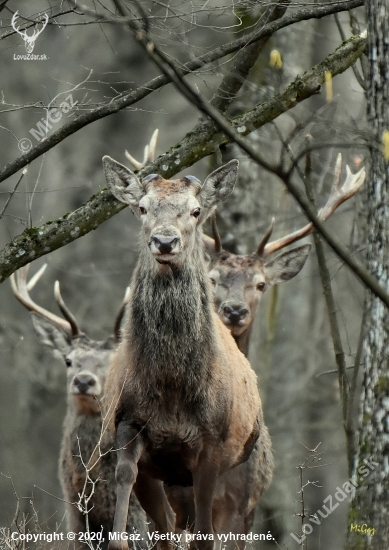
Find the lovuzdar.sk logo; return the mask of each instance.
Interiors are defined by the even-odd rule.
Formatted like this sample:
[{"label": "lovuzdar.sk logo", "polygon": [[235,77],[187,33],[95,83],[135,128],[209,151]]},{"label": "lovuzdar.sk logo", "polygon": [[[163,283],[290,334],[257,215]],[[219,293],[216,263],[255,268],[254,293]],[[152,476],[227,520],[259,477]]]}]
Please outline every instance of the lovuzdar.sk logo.
[{"label": "lovuzdar.sk logo", "polygon": [[20,30],[20,26],[17,22],[18,16],[18,11],[16,11],[12,17],[11,24],[13,28],[22,38],[25,44],[27,55],[14,55],[14,59],[32,60],[39,59],[37,60],[47,59],[47,56],[45,54],[37,56],[32,54],[34,49],[37,38],[41,34],[48,24],[49,18],[48,14],[44,14],[42,21],[36,21],[35,26],[40,23],[43,26],[40,28],[34,28],[34,29],[31,35],[28,34],[26,29]]}]

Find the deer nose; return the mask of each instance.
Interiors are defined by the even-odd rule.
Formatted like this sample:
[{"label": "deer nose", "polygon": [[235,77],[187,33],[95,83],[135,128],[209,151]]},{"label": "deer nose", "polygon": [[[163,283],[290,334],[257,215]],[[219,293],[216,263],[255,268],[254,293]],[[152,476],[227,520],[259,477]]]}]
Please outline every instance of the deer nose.
[{"label": "deer nose", "polygon": [[236,324],[240,321],[244,319],[249,313],[249,312],[248,308],[244,305],[227,305],[223,307],[223,312],[225,316],[232,324]]},{"label": "deer nose", "polygon": [[96,379],[93,375],[89,374],[77,374],[73,379],[73,384],[78,391],[78,392],[82,394],[86,394],[90,388],[95,386],[96,384]]},{"label": "deer nose", "polygon": [[161,254],[170,254],[179,241],[179,236],[167,236],[155,234],[151,238],[151,240],[160,253]]}]

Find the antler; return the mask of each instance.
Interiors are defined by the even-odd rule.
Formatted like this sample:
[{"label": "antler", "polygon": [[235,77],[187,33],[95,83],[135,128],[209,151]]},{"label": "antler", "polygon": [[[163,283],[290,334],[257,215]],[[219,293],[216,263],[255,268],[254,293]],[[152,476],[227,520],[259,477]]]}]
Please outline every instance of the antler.
[{"label": "antler", "polygon": [[41,29],[35,30],[34,28],[33,37],[34,38],[39,35],[39,34],[43,32],[43,31],[47,25],[49,20],[49,17],[47,13],[45,13],[44,16],[45,20]]},{"label": "antler", "polygon": [[126,157],[131,163],[135,169],[140,170],[145,166],[148,161],[154,160],[155,156],[155,152],[159,131],[157,128],[153,133],[151,138],[149,144],[145,146],[144,153],[144,157],[142,163],[133,158],[127,150],[125,152]]},{"label": "antler", "polygon": [[13,16],[11,20],[11,24],[14,30],[23,37],[23,40],[27,35],[26,31],[19,31],[19,30],[16,26],[16,20],[18,15],[18,11],[16,11]]},{"label": "antler", "polygon": [[31,280],[27,284],[27,277],[30,265],[30,263],[17,271],[16,273],[12,274],[10,279],[13,292],[16,297],[29,311],[38,313],[50,321],[51,321],[63,329],[70,333],[73,333],[70,323],[58,316],[48,311],[35,303],[29,295],[29,291],[33,288],[44,272],[47,266],[46,264],[39,270]]},{"label": "antler", "polygon": [[71,329],[72,336],[75,337],[83,336],[85,334],[80,331],[79,327],[75,318],[65,304],[62,298],[60,291],[60,286],[59,281],[56,281],[54,285],[54,292],[55,298],[60,309],[64,317],[69,324]]},{"label": "antler", "polygon": [[118,313],[115,321],[114,332],[114,336],[116,341],[120,341],[121,331],[121,325],[124,315],[127,304],[129,300],[130,292],[130,287],[127,287],[126,290],[121,307]]},{"label": "antler", "polygon": [[[339,184],[342,161],[342,155],[339,153],[335,167],[334,179],[329,198],[325,206],[318,211],[318,216],[321,221],[327,220],[330,215],[344,202],[355,195],[365,181],[365,167],[353,175],[348,165],[346,165],[346,180],[340,189]],[[257,249],[257,254],[264,257],[293,243],[303,238],[312,232],[313,224],[310,223],[299,230],[293,232],[286,236],[265,245],[262,250]]]},{"label": "antler", "polygon": [[215,211],[212,215],[211,223],[214,242],[214,249],[215,253],[222,251],[222,247],[220,235],[217,226],[216,213]]},{"label": "antler", "polygon": [[23,37],[23,40],[27,38],[32,39],[36,37],[41,33],[42,33],[45,28],[48,24],[49,18],[48,14],[46,12],[44,15],[45,20],[41,29],[42,30],[36,29],[34,29],[33,34],[32,36],[28,36],[27,32],[25,31],[19,31],[19,30],[16,26],[16,20],[18,15],[18,11],[16,11],[13,16],[11,20],[11,24],[15,31]]}]

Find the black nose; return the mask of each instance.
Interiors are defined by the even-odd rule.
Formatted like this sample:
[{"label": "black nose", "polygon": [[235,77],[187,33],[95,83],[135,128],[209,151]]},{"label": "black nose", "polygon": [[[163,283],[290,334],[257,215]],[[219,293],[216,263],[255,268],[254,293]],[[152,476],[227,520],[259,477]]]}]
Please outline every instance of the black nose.
[{"label": "black nose", "polygon": [[151,238],[156,248],[160,251],[161,254],[170,254],[173,249],[179,241],[179,236],[166,236],[155,234]]},{"label": "black nose", "polygon": [[76,376],[75,376],[73,380],[73,385],[77,388],[79,392],[84,394],[87,393],[88,389],[96,385],[96,381],[95,377],[89,374],[80,374]]},{"label": "black nose", "polygon": [[223,312],[225,316],[225,317],[229,319],[232,324],[236,324],[240,321],[244,319],[249,313],[249,311],[247,307],[243,305],[228,305],[223,307]]}]

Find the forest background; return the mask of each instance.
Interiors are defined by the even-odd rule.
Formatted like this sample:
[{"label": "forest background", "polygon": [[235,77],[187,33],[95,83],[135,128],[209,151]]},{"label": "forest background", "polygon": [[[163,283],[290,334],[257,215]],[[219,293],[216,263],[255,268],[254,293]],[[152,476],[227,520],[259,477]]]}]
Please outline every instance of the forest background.
[{"label": "forest background", "polygon": [[[305,195],[304,174],[309,153],[317,207],[323,206],[329,196],[338,151],[343,153],[343,182],[347,163],[353,172],[368,164],[369,129],[366,114],[366,59],[365,12],[362,1],[314,2],[223,1],[123,2],[129,20],[124,25],[113,2],[84,2],[0,1],[2,27],[0,39],[1,87],[0,120],[1,151],[0,234],[0,377],[0,526],[10,526],[18,503],[28,518],[36,513],[42,529],[51,530],[63,519],[64,509],[57,474],[62,425],[66,404],[66,367],[39,344],[28,313],[14,298],[7,277],[19,267],[34,259],[32,273],[46,262],[49,267],[33,293],[36,302],[54,311],[53,284],[59,279],[63,296],[85,332],[99,340],[113,332],[113,323],[137,259],[139,223],[108,194],[100,161],[106,153],[126,165],[125,149],[139,159],[155,128],[159,129],[156,161],[148,163],[143,173],[192,174],[203,180],[211,170],[234,157],[240,160],[239,181],[233,195],[217,212],[224,247],[239,253],[253,252],[275,215],[275,239],[303,226],[307,218],[285,183],[294,185]],[[250,346],[250,361],[257,372],[276,463],[273,484],[259,504],[254,531],[273,534],[280,548],[300,547],[289,533],[301,533],[301,470],[305,486],[304,503],[307,515],[317,512],[324,499],[350,478],[350,438],[347,446],[334,345],[315,249],[298,277],[267,292],[261,301]],[[347,419],[356,434],[361,377],[352,375],[360,361],[365,287],[328,245],[324,245],[345,367],[355,394]],[[350,258],[365,262],[367,189],[365,185],[354,199],[346,203],[326,223],[337,240],[347,245]],[[346,539],[348,506],[346,501],[307,538],[314,548],[343,548]],[[203,112],[208,103],[232,121],[238,138],[244,136],[263,162],[258,164]],[[30,34],[47,12],[50,22],[37,39],[33,53],[48,59],[19,60],[27,52],[22,38],[11,26],[12,15],[19,10],[18,24]],[[172,65],[185,80],[198,97],[185,97],[167,78]],[[57,122],[47,117],[64,102],[68,104]],[[75,217],[61,217],[76,210]]]}]

